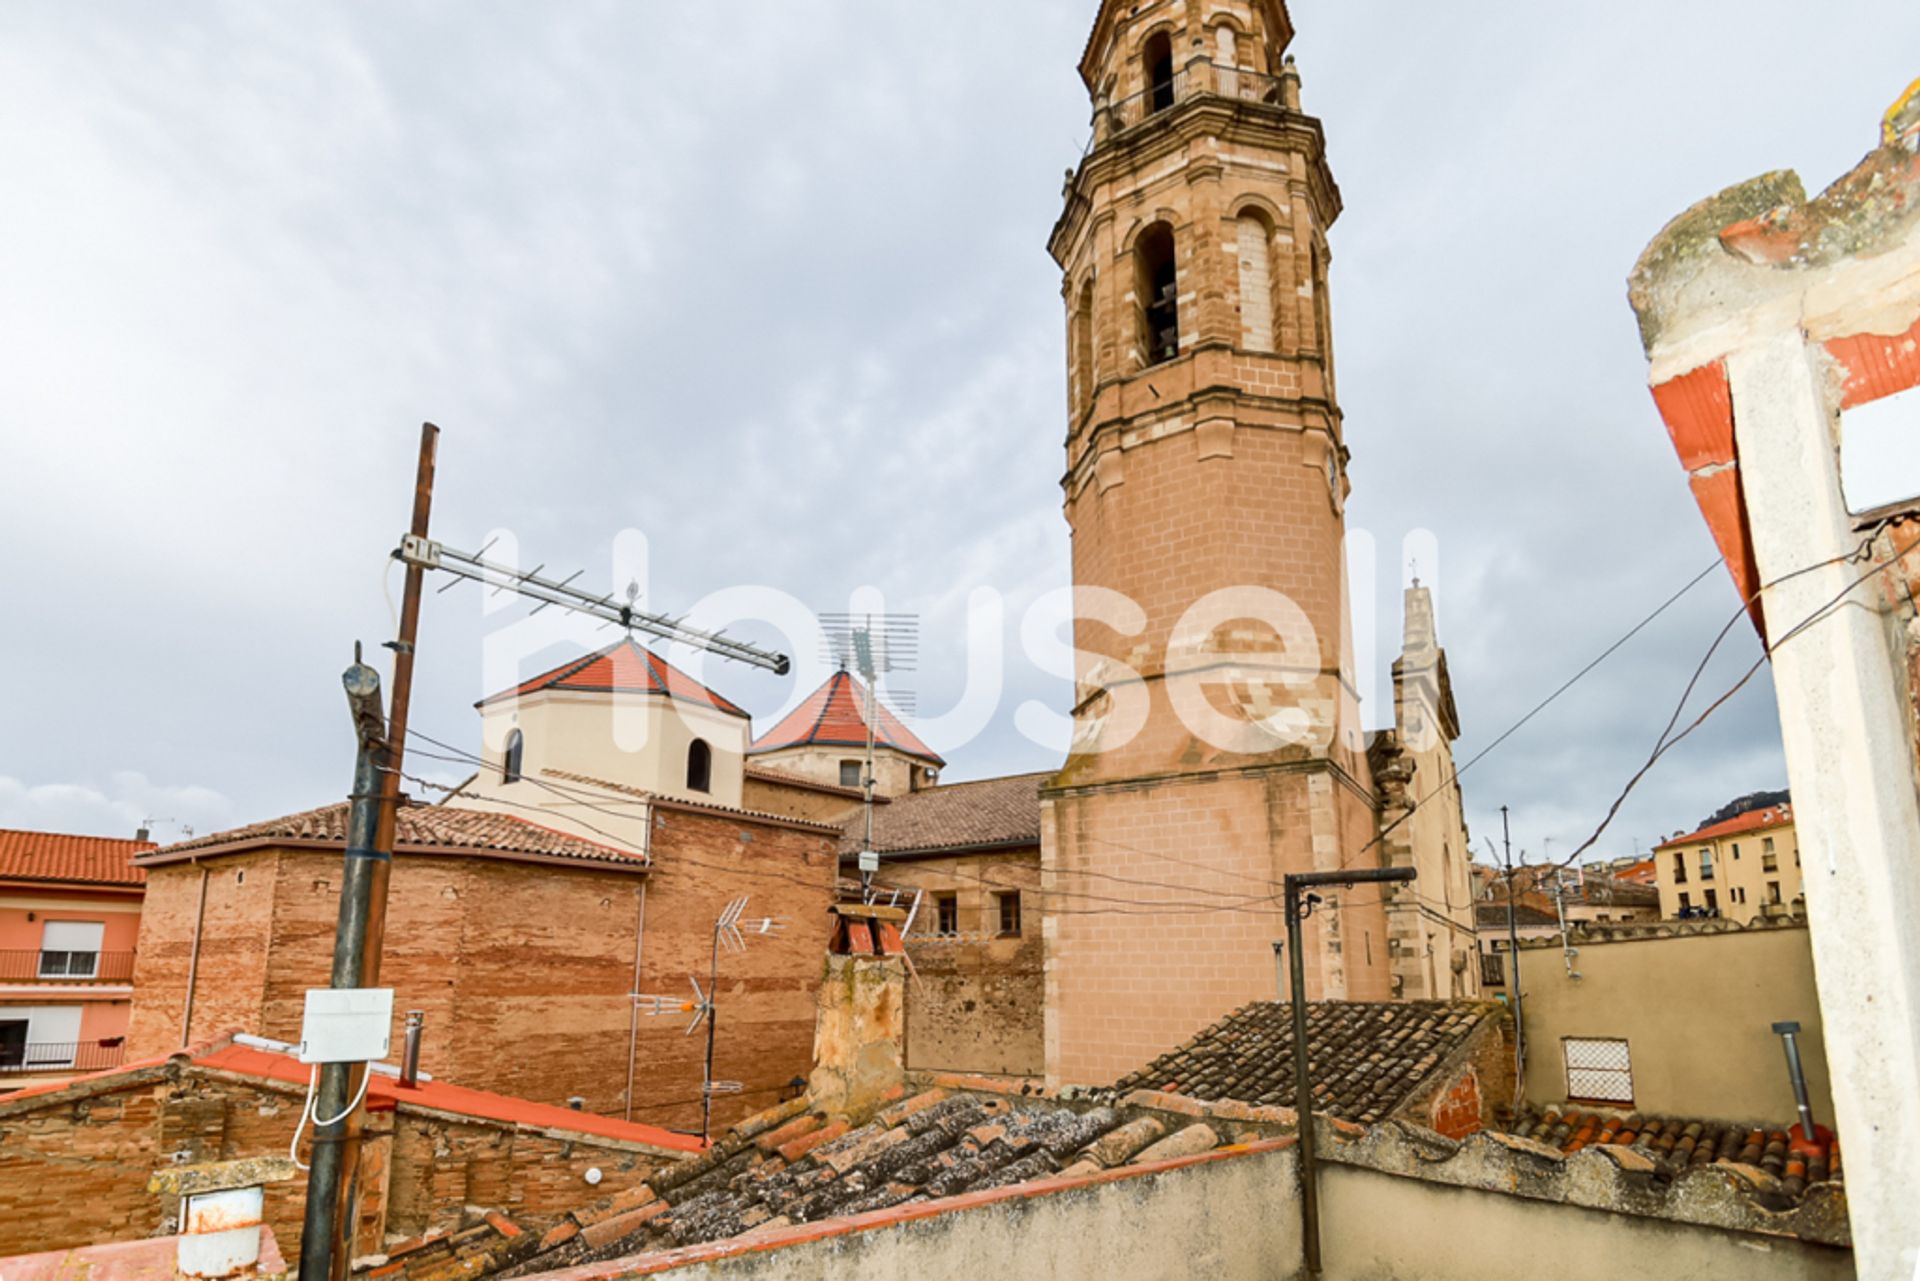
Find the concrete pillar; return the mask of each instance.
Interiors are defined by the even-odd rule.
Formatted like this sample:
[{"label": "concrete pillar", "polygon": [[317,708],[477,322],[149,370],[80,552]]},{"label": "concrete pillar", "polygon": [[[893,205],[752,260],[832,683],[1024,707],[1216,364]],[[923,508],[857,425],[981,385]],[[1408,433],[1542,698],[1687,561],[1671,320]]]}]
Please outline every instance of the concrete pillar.
[{"label": "concrete pillar", "polygon": [[[1787,641],[1785,633],[1826,606],[1864,572],[1860,563],[1845,561],[1780,581],[1765,594],[1765,616],[1798,833],[1812,939],[1860,1276],[1912,1276],[1920,1259],[1920,1217],[1913,1200],[1920,1181],[1920,888],[1920,805],[1916,805],[1911,739],[1876,580],[1863,582],[1819,622]],[[1823,370],[1796,328],[1729,355],[1727,363],[1746,506],[1760,580],[1769,582],[1858,548],[1861,538],[1844,504]]]}]

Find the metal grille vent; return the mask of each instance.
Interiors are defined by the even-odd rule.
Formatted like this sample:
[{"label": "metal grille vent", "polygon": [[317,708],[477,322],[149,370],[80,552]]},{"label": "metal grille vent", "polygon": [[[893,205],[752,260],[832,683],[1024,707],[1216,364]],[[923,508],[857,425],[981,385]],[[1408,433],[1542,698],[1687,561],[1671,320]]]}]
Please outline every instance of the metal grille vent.
[{"label": "metal grille vent", "polygon": [[1563,1038],[1568,1098],[1617,1103],[1632,1104],[1634,1096],[1629,1046],[1626,1040]]}]

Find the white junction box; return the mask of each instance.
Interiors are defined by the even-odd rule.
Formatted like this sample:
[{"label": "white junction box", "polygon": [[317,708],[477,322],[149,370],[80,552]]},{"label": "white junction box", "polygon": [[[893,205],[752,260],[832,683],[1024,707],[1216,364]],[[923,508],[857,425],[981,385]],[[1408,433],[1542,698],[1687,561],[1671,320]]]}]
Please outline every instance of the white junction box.
[{"label": "white junction box", "polygon": [[301,1041],[298,1050],[299,1061],[306,1064],[380,1061],[389,1053],[394,994],[393,989],[311,989],[306,992]]}]

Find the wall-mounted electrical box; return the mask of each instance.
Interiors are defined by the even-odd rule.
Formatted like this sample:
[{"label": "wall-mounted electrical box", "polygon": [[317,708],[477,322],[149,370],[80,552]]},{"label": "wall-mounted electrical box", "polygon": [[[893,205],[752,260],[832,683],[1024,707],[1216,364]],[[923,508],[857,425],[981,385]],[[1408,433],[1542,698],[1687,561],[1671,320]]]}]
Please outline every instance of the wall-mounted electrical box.
[{"label": "wall-mounted electrical box", "polygon": [[379,1061],[389,1054],[394,995],[393,989],[313,989],[306,992],[301,1040],[298,1050],[299,1061],[308,1064]]}]

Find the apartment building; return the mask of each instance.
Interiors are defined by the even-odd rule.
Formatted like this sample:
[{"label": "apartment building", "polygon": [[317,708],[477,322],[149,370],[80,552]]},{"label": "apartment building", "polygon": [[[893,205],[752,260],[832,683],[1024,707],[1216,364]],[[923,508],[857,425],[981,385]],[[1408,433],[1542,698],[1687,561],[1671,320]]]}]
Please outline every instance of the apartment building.
[{"label": "apartment building", "polygon": [[149,841],[0,829],[0,1094],[116,1066],[122,1061],[131,1003],[135,948],[144,894],[144,874],[131,859],[156,847]]},{"label": "apartment building", "polygon": [[1655,864],[1662,918],[1720,916],[1742,924],[1764,918],[1776,918],[1805,913],[1803,883],[1791,803],[1746,812],[1661,843],[1655,850]]}]

